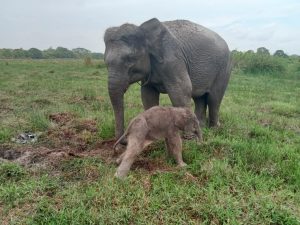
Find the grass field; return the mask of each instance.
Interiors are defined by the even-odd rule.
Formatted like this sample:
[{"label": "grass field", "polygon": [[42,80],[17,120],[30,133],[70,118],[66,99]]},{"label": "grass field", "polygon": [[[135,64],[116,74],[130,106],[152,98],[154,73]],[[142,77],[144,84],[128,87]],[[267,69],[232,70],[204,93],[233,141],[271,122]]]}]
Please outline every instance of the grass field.
[{"label": "grass field", "polygon": [[[199,146],[192,141],[184,141],[184,159],[188,164],[186,169],[178,169],[174,161],[166,156],[163,142],[156,143],[138,159],[126,180],[120,181],[113,178],[116,167],[111,161],[110,142],[102,142],[112,138],[114,133],[114,119],[107,92],[107,71],[102,61],[94,61],[90,67],[78,60],[2,60],[0,64],[0,158],[4,158],[0,164],[0,224],[300,224],[300,66],[289,62],[285,74],[246,74],[238,70],[233,72],[221,109],[221,127],[217,129],[204,129],[204,142]],[[139,88],[137,83],[131,87],[126,94],[126,122],[142,111]],[[13,143],[10,139],[25,131],[39,133],[38,143],[24,145]],[[161,101],[163,105],[171,104],[166,96],[162,96]]]}]

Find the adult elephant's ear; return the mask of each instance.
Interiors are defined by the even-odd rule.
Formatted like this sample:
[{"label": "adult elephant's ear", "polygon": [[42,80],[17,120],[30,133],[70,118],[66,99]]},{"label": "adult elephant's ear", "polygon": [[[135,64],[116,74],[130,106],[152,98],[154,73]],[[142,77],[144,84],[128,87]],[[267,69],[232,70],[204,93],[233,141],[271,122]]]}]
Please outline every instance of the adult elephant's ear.
[{"label": "adult elephant's ear", "polygon": [[147,21],[140,25],[140,27],[143,31],[145,35],[146,43],[148,50],[148,51],[159,63],[163,63],[164,61],[164,57],[166,49],[165,50],[166,46],[164,44],[164,40],[166,40],[166,36],[170,36],[169,39],[172,36],[168,30],[158,19],[154,18],[148,21]]}]

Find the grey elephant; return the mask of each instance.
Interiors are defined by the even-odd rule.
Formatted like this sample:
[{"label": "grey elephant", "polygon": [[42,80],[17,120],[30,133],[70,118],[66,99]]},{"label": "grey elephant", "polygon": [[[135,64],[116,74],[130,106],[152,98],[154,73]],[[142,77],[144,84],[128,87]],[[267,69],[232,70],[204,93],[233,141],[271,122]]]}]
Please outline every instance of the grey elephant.
[{"label": "grey elephant", "polygon": [[114,146],[114,150],[123,139],[127,139],[128,144],[123,154],[118,158],[117,163],[120,164],[115,174],[116,177],[122,178],[126,176],[129,171],[131,166],[138,155],[150,144],[154,141],[164,138],[169,155],[173,155],[178,165],[182,167],[186,165],[182,158],[182,142],[179,131],[183,131],[184,134],[191,138],[195,138],[199,141],[202,141],[202,135],[200,129],[198,120],[196,116],[189,108],[173,107],[167,107],[155,106],[145,111],[132,119],[126,131],[117,141]]},{"label": "grey elephant", "polygon": [[108,69],[108,89],[115,116],[115,134],[117,139],[124,133],[124,108],[123,97],[130,84],[141,81],[141,96],[144,109],[148,109],[155,105],[159,105],[159,97],[160,93],[167,93],[174,107],[189,107],[193,98],[195,105],[195,113],[199,121],[201,126],[205,126],[207,106],[209,110],[209,126],[218,126],[219,122],[218,114],[220,105],[229,80],[231,67],[230,58],[230,52],[226,43],[218,34],[200,25],[184,20],[179,20],[164,22],[160,22],[158,19],[154,18],[138,26],[131,24],[124,24],[119,27],[108,28],[105,33],[104,38],[106,48],[105,49],[104,59]]}]

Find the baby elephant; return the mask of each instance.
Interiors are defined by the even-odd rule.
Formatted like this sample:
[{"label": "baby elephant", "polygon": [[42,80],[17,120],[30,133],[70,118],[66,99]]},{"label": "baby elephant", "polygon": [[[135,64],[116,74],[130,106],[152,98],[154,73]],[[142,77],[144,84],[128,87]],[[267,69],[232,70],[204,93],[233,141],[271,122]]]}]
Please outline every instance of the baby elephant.
[{"label": "baby elephant", "polygon": [[165,138],[166,147],[169,154],[173,155],[178,165],[182,167],[186,165],[182,159],[182,143],[179,131],[183,131],[184,136],[189,138],[196,137],[198,141],[202,141],[202,134],[201,134],[198,120],[195,114],[189,108],[165,107],[156,106],[147,110],[140,114],[131,121],[126,131],[117,141],[114,146],[114,150],[123,139],[127,138],[127,147],[123,154],[117,159],[117,163],[120,164],[115,174],[116,177],[122,178],[127,175],[137,155],[141,153],[143,149],[154,141],[160,139]]}]

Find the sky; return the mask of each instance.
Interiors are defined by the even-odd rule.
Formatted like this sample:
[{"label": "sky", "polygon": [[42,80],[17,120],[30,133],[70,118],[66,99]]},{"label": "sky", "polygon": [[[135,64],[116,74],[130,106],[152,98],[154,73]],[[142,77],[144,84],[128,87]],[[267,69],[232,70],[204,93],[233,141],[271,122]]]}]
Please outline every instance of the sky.
[{"label": "sky", "polygon": [[231,50],[245,51],[250,49],[255,50],[260,47],[266,47],[272,53],[280,48],[289,54],[300,54],[300,0],[294,0],[197,0],[71,0],[0,0],[0,48],[19,48],[28,49],[32,47],[42,49],[55,48],[59,46],[71,49],[81,47],[97,52],[104,52],[105,47],[103,37],[106,28],[113,26],[119,26],[124,23],[132,23],[138,25],[154,17],[162,21],[181,19],[189,20],[207,27],[216,32],[225,39]]}]

